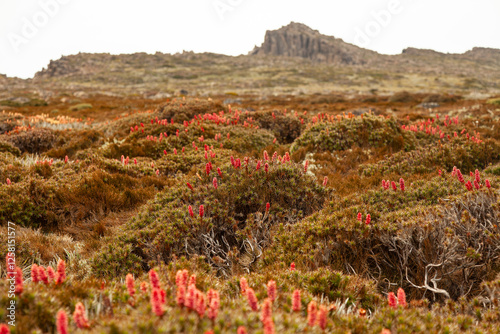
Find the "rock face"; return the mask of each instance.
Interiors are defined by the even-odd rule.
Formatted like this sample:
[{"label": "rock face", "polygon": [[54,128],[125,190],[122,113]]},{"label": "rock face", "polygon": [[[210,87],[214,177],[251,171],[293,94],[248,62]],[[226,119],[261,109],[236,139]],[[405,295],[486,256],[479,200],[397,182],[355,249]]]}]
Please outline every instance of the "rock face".
[{"label": "rock face", "polygon": [[323,35],[303,24],[293,22],[288,25],[273,31],[266,31],[265,40],[261,47],[257,47],[249,54],[254,55],[266,55],[296,57],[306,58],[316,62],[322,62],[342,64],[350,64],[354,65],[361,64],[366,64],[379,55],[375,52],[357,47],[351,44],[346,43],[341,39],[330,36]]}]

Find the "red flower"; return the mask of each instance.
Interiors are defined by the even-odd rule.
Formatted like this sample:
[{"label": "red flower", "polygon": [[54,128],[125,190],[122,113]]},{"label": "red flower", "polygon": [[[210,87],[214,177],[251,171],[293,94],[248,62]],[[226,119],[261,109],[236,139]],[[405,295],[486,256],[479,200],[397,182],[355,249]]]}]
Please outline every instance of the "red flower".
[{"label": "red flower", "polygon": [[217,179],[215,176],[213,179],[213,185],[216,190],[218,188]]},{"label": "red flower", "polygon": [[69,159],[67,155],[66,154],[64,161],[66,163],[68,163]]},{"label": "red flower", "polygon": [[357,216],[357,220],[361,222],[362,220],[362,216],[361,212],[358,212]]},{"label": "red flower", "polygon": [[395,182],[393,181],[391,181],[391,185],[394,191],[397,191],[397,187]]},{"label": "red flower", "polygon": [[210,289],[207,294],[208,302],[209,305],[208,316],[210,320],[214,321],[217,316],[220,305],[220,300],[219,293],[215,290]]},{"label": "red flower", "polygon": [[260,159],[257,163],[256,168],[256,170],[259,170],[261,165]]},{"label": "red flower", "polygon": [[157,288],[153,288],[153,289],[151,293],[151,304],[153,311],[156,315],[160,317],[162,316],[164,312],[164,308],[162,302],[162,296],[161,289]]},{"label": "red flower", "polygon": [[201,291],[197,290],[196,289],[195,298],[195,309],[199,316],[199,317],[203,317],[205,313],[206,309],[205,302],[205,296]]},{"label": "red flower", "polygon": [[[249,304],[249,305],[253,311],[257,311],[258,309],[258,301],[254,291],[252,288],[247,288],[246,291],[247,297]],[[240,283],[241,285],[241,280]]]},{"label": "red flower", "polygon": [[264,169],[267,174],[269,170],[269,166],[268,163],[265,163],[264,168]]},{"label": "red flower", "polygon": [[239,326],[237,330],[237,334],[247,334],[247,331],[245,327],[243,326]]},{"label": "red flower", "polygon": [[488,189],[492,188],[491,187],[490,181],[487,179],[485,179],[485,184]]},{"label": "red flower", "polygon": [[274,280],[270,280],[267,285],[267,292],[269,299],[273,302],[274,302],[277,296],[277,290],[276,283]]},{"label": "red flower", "polygon": [[310,161],[306,160],[304,166],[304,173],[307,173],[309,162]]},{"label": "red flower", "polygon": [[49,281],[50,282],[54,282],[56,277],[56,273],[54,272],[53,268],[49,266],[47,269],[47,273]]},{"label": "red flower", "polygon": [[461,172],[459,169],[456,169],[456,174],[458,178],[459,182],[464,183],[465,181]]},{"label": "red flower", "polygon": [[469,180],[465,185],[468,191],[472,191],[473,189],[473,187],[471,181]]},{"label": "red flower", "polygon": [[36,263],[33,263],[31,269],[31,278],[32,282],[37,283],[39,281],[38,276],[38,267]]},{"label": "red flower", "polygon": [[73,314],[73,319],[77,327],[81,329],[86,328],[90,327],[89,326],[87,318],[85,314],[85,310],[84,305],[80,302],[75,305],[75,310]]},{"label": "red flower", "polygon": [[398,304],[402,306],[402,307],[406,307],[407,306],[406,297],[404,290],[401,288],[399,288],[397,292],[397,296]]},{"label": "red flower", "polygon": [[270,209],[270,203],[268,203],[270,202],[266,203],[266,211],[267,213]]},{"label": "red flower", "polygon": [[397,300],[395,294],[393,292],[389,292],[388,297],[388,305],[393,308],[396,308],[397,306]]},{"label": "red flower", "polygon": [[194,309],[196,301],[196,290],[197,290],[194,284],[190,284],[188,287],[186,296],[185,305],[186,307],[190,309]]},{"label": "red flower", "polygon": [[481,180],[480,178],[480,174],[477,168],[475,171],[475,180],[476,180],[479,185]]},{"label": "red flower", "polygon": [[366,225],[369,225],[371,221],[371,215],[369,214],[367,214],[366,219]]},{"label": "red flower", "polygon": [[222,175],[221,169],[219,168],[217,168],[217,172],[220,178],[224,177]]},{"label": "red flower", "polygon": [[65,268],[65,264],[64,260],[60,259],[57,266],[57,271],[55,280],[56,284],[61,284],[65,281],[66,277]]},{"label": "red flower", "polygon": [[317,308],[316,303],[313,299],[308,305],[307,309],[308,317],[307,315],[308,326],[312,327],[315,325],[317,318]]},{"label": "red flower", "polygon": [[204,215],[204,206],[202,205],[200,205],[199,210],[199,214],[202,219]]},{"label": "red flower", "polygon": [[323,186],[326,187],[328,181],[328,177],[326,176],[325,175],[323,182]]},{"label": "red flower", "polygon": [[11,185],[11,181],[8,177],[6,180],[7,185]]},{"label": "red flower", "polygon": [[275,334],[275,328],[273,320],[269,317],[268,319],[267,317],[263,323],[263,330],[264,334]]},{"label": "red flower", "polygon": [[181,307],[185,305],[186,289],[185,285],[179,285],[177,286],[176,297],[176,301],[178,305],[179,306]]},{"label": "red flower", "polygon": [[399,182],[401,191],[403,191],[404,193],[405,187],[404,179],[402,178],[400,178]]},{"label": "red flower", "polygon": [[294,262],[293,261],[290,265],[290,271],[295,271],[296,267]]},{"label": "red flower", "polygon": [[327,321],[327,311],[326,307],[322,306],[320,306],[318,314],[318,324],[320,328],[324,331],[326,329]]},{"label": "red flower", "polygon": [[480,185],[477,180],[478,179],[474,179],[474,186],[476,189],[480,189]]},{"label": "red flower", "polygon": [[160,289],[160,284],[159,277],[157,273],[154,269],[151,269],[149,272],[149,277],[150,283],[153,289]]},{"label": "red flower", "polygon": [[126,275],[126,284],[127,290],[130,296],[133,297],[135,293],[135,284],[133,276],[130,273]]},{"label": "red flower", "polygon": [[143,282],[145,281],[141,282],[140,286],[140,290],[144,293],[146,293],[148,288],[148,286],[147,282]]},{"label": "red flower", "polygon": [[192,185],[188,182],[186,182],[187,187],[191,190],[193,191],[193,189]]},{"label": "red flower", "polygon": [[301,308],[301,301],[300,294],[300,290],[294,290],[292,297],[292,310],[295,312],[300,312]]},{"label": "red flower", "polygon": [[23,274],[21,268],[20,268],[16,266],[15,271],[15,291],[14,291],[16,295],[20,295],[23,291]]},{"label": "red flower", "polygon": [[272,301],[268,298],[267,297],[262,305],[261,316],[261,320],[263,323],[269,318],[271,318],[272,314]]},{"label": "red flower", "polygon": [[248,289],[248,285],[247,281],[245,277],[241,277],[240,280],[240,289],[242,294],[245,294],[247,289]]},{"label": "red flower", "polygon": [[43,266],[39,266],[37,267],[38,273],[38,277],[39,281],[43,282],[44,284],[48,284],[48,277],[46,273],[45,268]]},{"label": "red flower", "polygon": [[67,315],[65,311],[61,309],[62,310],[59,310],[56,316],[56,326],[58,334],[68,334],[68,319]]},{"label": "red flower", "polygon": [[263,152],[264,160],[268,161],[266,160],[269,160],[269,156],[267,151],[266,150]]}]

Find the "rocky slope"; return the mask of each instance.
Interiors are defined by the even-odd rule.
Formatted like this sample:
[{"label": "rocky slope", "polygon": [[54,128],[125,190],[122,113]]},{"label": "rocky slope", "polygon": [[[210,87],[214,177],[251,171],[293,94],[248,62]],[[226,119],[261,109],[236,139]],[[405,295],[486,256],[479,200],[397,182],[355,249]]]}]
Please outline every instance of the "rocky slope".
[{"label": "rocky slope", "polygon": [[261,47],[256,48],[249,54],[254,55],[266,55],[296,57],[306,58],[315,61],[341,64],[360,65],[366,64],[375,58],[380,56],[378,53],[358,47],[354,45],[347,43],[340,39],[330,36],[325,36],[303,24],[293,22],[288,25],[276,30],[266,32],[265,39]]}]

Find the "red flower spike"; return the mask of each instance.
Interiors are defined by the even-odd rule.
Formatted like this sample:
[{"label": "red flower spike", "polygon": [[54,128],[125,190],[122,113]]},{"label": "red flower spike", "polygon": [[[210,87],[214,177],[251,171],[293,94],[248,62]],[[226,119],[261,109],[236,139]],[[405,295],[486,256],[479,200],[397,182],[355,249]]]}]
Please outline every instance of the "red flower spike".
[{"label": "red flower spike", "polygon": [[188,182],[186,182],[187,187],[191,190],[193,191],[193,189],[192,185]]},{"label": "red flower spike", "polygon": [[266,203],[266,211],[267,213],[270,209],[270,203]]},{"label": "red flower spike", "polygon": [[52,267],[49,266],[47,269],[48,280],[50,282],[48,283],[55,282],[56,274]]},{"label": "red flower spike", "polygon": [[161,289],[157,288],[153,288],[153,289],[151,293],[151,304],[153,312],[159,317],[161,317],[164,313],[164,308],[162,302],[162,296]]},{"label": "red flower spike", "polygon": [[160,284],[159,277],[157,273],[154,269],[151,269],[148,274],[149,274],[149,277],[150,283],[153,289],[160,289]]},{"label": "red flower spike", "polygon": [[405,189],[405,183],[403,178],[400,178],[399,182],[401,191],[403,191],[404,193]]},{"label": "red flower spike", "polygon": [[475,171],[475,180],[478,181],[476,182],[480,184],[481,180],[479,171],[478,170],[477,168]]},{"label": "red flower spike", "polygon": [[393,190],[396,191],[397,191],[397,187],[395,182],[393,181],[391,181],[391,185]]},{"label": "red flower spike", "polygon": [[129,274],[126,275],[126,285],[128,293],[132,298],[135,294],[135,284],[134,280],[133,275],[129,273]]},{"label": "red flower spike", "polygon": [[194,284],[190,284],[188,287],[186,297],[185,306],[190,309],[194,309],[196,300],[195,301],[196,295],[196,288]]},{"label": "red flower spike", "polygon": [[247,281],[245,277],[241,277],[240,280],[240,289],[242,294],[246,294],[246,290],[248,289],[248,285]]},{"label": "red flower spike", "polygon": [[215,176],[213,179],[213,185],[216,190],[218,188],[217,179]]},{"label": "red flower spike", "polygon": [[55,280],[56,284],[61,284],[65,281],[66,277],[65,268],[66,264],[65,264],[64,260],[60,259],[58,262],[57,267],[57,271]]},{"label": "red flower spike", "polygon": [[84,305],[80,302],[75,305],[75,310],[73,314],[73,319],[77,327],[81,329],[88,328],[89,326],[87,318],[86,318]]},{"label": "red flower spike", "polygon": [[186,299],[186,289],[185,285],[181,285],[177,287],[176,296],[176,301],[178,305],[178,306],[182,307],[185,305]]},{"label": "red flower spike", "polygon": [[258,309],[258,301],[254,291],[252,288],[247,288],[246,292],[249,305],[253,311],[257,311]]},{"label": "red flower spike", "polygon": [[362,220],[362,215],[360,211],[357,215],[357,220],[361,222]]},{"label": "red flower spike", "polygon": [[274,323],[272,319],[273,318],[267,318],[263,323],[263,333],[266,334],[275,334],[275,328]]},{"label": "red flower spike", "polygon": [[43,282],[44,284],[48,284],[48,277],[46,273],[45,268],[43,266],[39,266],[37,267],[38,271],[38,277],[39,281]]},{"label": "red flower spike", "polygon": [[490,181],[487,179],[485,179],[485,184],[488,189],[492,188],[491,187]]},{"label": "red flower spike", "polygon": [[11,185],[11,181],[8,177],[6,180],[6,184],[9,185]]},{"label": "red flower spike", "polygon": [[31,269],[31,279],[33,283],[37,283],[39,281],[38,276],[38,267],[36,263],[33,263]]},{"label": "red flower spike", "polygon": [[292,299],[292,310],[295,312],[300,312],[301,310],[301,303],[300,290],[296,290],[293,292]]},{"label": "red flower spike", "polygon": [[308,312],[307,318],[308,326],[312,327],[315,325],[317,318],[317,308],[316,303],[313,299],[308,305],[307,310],[307,314]]},{"label": "red flower spike", "polygon": [[323,186],[326,187],[328,182],[328,178],[329,177],[325,176],[323,182]]},{"label": "red flower spike", "polygon": [[320,306],[318,314],[318,325],[323,331],[326,329],[327,321],[327,314],[328,312],[325,306]]},{"label": "red flower spike", "polygon": [[388,305],[393,308],[396,308],[397,306],[397,300],[395,294],[393,292],[389,292],[388,297]]},{"label": "red flower spike", "polygon": [[222,178],[222,173],[220,168],[218,166],[217,171],[217,172],[220,178]]},{"label": "red flower spike", "polygon": [[239,326],[237,330],[237,334],[247,334],[247,331],[245,327],[243,326]]},{"label": "red flower spike", "polygon": [[406,297],[404,290],[401,288],[399,288],[397,292],[397,296],[398,304],[399,305],[403,307],[405,307],[407,306]]},{"label": "red flower spike", "polygon": [[295,271],[296,267],[295,263],[293,261],[290,265],[290,271]]},{"label": "red flower spike", "polygon": [[369,214],[367,214],[366,219],[366,225],[369,225],[371,221],[371,215]]},{"label": "red flower spike", "polygon": [[200,205],[199,210],[199,214],[202,219],[204,215],[204,206],[202,205]]},{"label": "red flower spike", "polygon": [[274,280],[270,280],[267,285],[267,290],[268,298],[273,302],[276,300],[277,296],[277,288],[276,283]]},{"label": "red flower spike", "polygon": [[[57,333],[60,334],[68,334],[68,319],[67,315],[65,311],[61,309],[62,310],[59,310],[56,316],[56,323]],[[8,333],[10,332],[5,332],[3,333],[0,331],[3,334]]]},{"label": "red flower spike", "polygon": [[264,168],[265,173],[267,174],[269,170],[269,166],[268,163],[265,163]]}]

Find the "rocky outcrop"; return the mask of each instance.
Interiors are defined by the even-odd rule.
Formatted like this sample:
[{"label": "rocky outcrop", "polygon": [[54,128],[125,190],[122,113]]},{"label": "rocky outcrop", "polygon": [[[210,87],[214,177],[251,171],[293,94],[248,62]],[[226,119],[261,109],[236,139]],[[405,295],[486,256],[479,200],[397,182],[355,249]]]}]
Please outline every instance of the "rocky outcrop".
[{"label": "rocky outcrop", "polygon": [[264,43],[259,47],[257,47],[249,54],[254,55],[268,55],[306,58],[316,62],[321,62],[341,64],[349,64],[353,65],[369,63],[373,59],[379,55],[375,52],[360,48],[335,37],[323,35],[303,24],[293,22],[288,25],[276,30],[266,32]]}]

